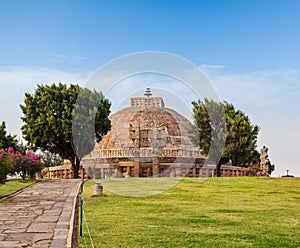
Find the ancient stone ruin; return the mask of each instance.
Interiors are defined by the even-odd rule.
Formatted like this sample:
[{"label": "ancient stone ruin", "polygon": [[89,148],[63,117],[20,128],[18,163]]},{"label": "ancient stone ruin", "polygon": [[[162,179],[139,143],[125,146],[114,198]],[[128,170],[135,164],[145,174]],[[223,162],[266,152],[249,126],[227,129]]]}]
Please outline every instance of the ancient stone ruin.
[{"label": "ancient stone ruin", "polygon": [[194,146],[190,138],[191,123],[184,117],[172,109],[166,108],[162,97],[153,97],[149,88],[147,88],[144,97],[139,97],[131,98],[131,107],[125,108],[110,116],[111,124],[111,130],[107,133],[99,144],[96,144],[94,151],[83,159],[82,163],[91,177],[99,178],[112,177],[118,178],[125,177],[175,177],[180,176],[197,177],[201,176],[208,177],[215,168],[215,166],[205,166],[206,157],[201,152],[198,147]]}]

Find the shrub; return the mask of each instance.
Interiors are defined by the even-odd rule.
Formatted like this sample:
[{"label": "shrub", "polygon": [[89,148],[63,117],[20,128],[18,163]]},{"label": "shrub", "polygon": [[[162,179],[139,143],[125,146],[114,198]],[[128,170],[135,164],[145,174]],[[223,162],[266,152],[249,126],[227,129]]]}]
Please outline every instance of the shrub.
[{"label": "shrub", "polygon": [[20,174],[23,180],[27,176],[31,177],[29,178],[33,178],[35,177],[35,173],[40,172],[44,166],[42,162],[41,161],[40,156],[32,153],[28,153],[24,155],[18,151],[14,152],[14,150],[10,147],[8,150],[8,152],[12,157],[13,160],[12,173],[20,173]]},{"label": "shrub", "polygon": [[0,184],[4,184],[6,180],[7,175],[10,173],[13,165],[13,159],[11,155],[3,150],[2,148],[0,151]]},{"label": "shrub", "polygon": [[246,168],[245,169],[245,175],[248,176],[260,176],[262,172],[261,168],[259,163],[253,163],[255,164],[251,164]]}]

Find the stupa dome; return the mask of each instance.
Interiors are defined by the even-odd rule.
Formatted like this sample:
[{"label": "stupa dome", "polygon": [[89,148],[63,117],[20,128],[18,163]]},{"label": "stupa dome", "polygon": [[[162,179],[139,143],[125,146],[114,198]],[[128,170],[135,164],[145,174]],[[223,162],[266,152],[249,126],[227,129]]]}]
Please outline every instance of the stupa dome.
[{"label": "stupa dome", "polygon": [[111,129],[103,138],[99,145],[99,149],[115,149],[157,147],[191,149],[193,145],[189,137],[189,133],[191,128],[191,123],[183,116],[171,109],[164,107],[164,103],[162,97],[149,97],[150,91],[148,88],[143,98],[131,98],[131,106],[123,109],[110,116],[111,124]]}]

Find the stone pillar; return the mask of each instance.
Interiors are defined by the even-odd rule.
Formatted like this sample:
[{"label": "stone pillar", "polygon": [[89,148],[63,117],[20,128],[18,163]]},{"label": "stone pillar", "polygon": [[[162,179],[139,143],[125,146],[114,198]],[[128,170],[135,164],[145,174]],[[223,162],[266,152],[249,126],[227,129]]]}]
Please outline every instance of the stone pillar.
[{"label": "stone pillar", "polygon": [[93,178],[96,179],[100,179],[101,177],[100,169],[99,168],[95,168],[93,174]]},{"label": "stone pillar", "polygon": [[170,168],[170,177],[176,177],[176,175],[175,168]]},{"label": "stone pillar", "polygon": [[199,168],[199,177],[203,177],[203,169],[201,168]]},{"label": "stone pillar", "polygon": [[130,174],[131,169],[130,166],[127,166],[127,170],[126,173],[125,178],[130,178],[131,177]]},{"label": "stone pillar", "polygon": [[154,158],[152,161],[152,167],[153,177],[158,177],[159,171],[159,163],[157,158]]},{"label": "stone pillar", "polygon": [[74,178],[74,173],[73,169],[71,169],[69,175],[70,178]]},{"label": "stone pillar", "polygon": [[181,167],[176,167],[176,177],[181,177],[182,175],[182,171]]},{"label": "stone pillar", "polygon": [[192,177],[196,177],[196,168],[194,166],[192,169]]},{"label": "stone pillar", "polygon": [[135,163],[134,168],[134,177],[138,178],[139,176],[139,161],[135,161],[134,165]]},{"label": "stone pillar", "polygon": [[150,177],[151,175],[151,168],[147,168],[147,177]]},{"label": "stone pillar", "polygon": [[114,168],[113,178],[114,176],[114,178],[118,178],[118,169],[116,168]]}]

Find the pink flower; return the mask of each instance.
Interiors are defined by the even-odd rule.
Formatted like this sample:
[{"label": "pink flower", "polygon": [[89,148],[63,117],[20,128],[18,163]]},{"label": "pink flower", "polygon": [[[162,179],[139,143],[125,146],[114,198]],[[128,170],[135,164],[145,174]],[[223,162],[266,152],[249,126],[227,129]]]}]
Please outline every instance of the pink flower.
[{"label": "pink flower", "polygon": [[8,149],[8,153],[11,154],[15,151],[14,150],[13,147],[9,147]]}]

